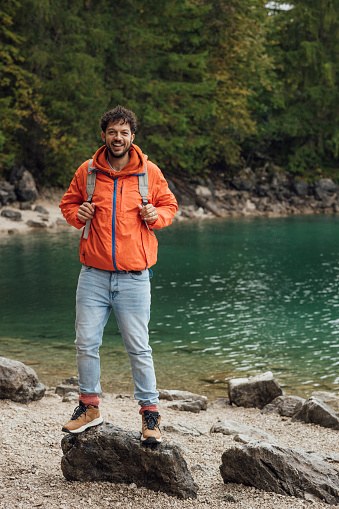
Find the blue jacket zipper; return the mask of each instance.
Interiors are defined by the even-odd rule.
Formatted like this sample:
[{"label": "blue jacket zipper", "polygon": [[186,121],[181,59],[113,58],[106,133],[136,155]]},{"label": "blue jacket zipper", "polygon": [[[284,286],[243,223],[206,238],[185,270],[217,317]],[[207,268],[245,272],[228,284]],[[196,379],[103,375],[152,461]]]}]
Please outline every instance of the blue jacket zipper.
[{"label": "blue jacket zipper", "polygon": [[112,227],[112,253],[113,263],[115,271],[117,271],[115,252],[115,230],[116,210],[116,206],[117,186],[117,182],[118,178],[117,177],[114,181],[114,187],[113,202],[113,206]]}]

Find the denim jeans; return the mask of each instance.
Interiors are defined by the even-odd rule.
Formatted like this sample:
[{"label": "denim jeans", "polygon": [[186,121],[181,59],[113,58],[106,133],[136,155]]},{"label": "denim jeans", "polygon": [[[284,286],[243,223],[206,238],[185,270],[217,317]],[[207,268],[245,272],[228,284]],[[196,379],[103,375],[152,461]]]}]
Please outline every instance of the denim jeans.
[{"label": "denim jeans", "polygon": [[139,405],[152,405],[158,403],[158,395],[151,348],[149,344],[148,327],[150,316],[150,290],[149,271],[145,270],[139,274],[106,271],[83,265],[79,277],[76,300],[76,334],[77,364],[79,376],[79,385],[81,393],[96,395],[101,393],[100,378],[100,366],[99,349],[102,343],[103,332],[112,308],[130,360],[135,388],[134,397],[139,400]]}]

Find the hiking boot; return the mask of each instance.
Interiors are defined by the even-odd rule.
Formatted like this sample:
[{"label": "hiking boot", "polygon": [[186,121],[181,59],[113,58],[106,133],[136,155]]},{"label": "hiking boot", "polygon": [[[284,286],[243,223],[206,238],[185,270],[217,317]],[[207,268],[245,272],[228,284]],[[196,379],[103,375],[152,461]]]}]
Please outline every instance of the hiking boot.
[{"label": "hiking boot", "polygon": [[75,408],[75,409],[70,421],[65,424],[62,428],[62,431],[76,434],[84,431],[90,427],[96,426],[102,423],[104,421],[100,415],[99,407],[91,405],[86,406],[82,401],[79,401],[79,406]]},{"label": "hiking boot", "polygon": [[161,442],[161,434],[159,426],[161,418],[158,412],[151,411],[145,410],[142,414],[142,432],[141,441],[148,443],[154,443]]}]

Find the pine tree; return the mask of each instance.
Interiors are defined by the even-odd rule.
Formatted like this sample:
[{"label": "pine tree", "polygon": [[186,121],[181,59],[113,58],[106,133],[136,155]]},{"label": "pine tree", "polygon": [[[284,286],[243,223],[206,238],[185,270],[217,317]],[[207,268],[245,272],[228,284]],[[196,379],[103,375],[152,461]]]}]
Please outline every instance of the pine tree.
[{"label": "pine tree", "polygon": [[278,77],[282,84],[282,92],[283,106],[271,112],[270,127],[271,154],[278,158],[279,162],[291,170],[312,178],[323,173],[324,168],[336,167],[338,163],[339,149],[339,105],[338,101],[339,49],[339,0],[294,0],[290,10],[278,9],[272,18],[276,29],[275,37],[277,42],[275,52]]}]

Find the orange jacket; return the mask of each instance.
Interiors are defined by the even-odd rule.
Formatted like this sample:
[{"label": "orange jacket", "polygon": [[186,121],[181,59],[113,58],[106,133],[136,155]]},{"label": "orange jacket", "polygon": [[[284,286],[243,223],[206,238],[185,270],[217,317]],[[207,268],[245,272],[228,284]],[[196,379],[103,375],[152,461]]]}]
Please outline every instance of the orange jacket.
[{"label": "orange jacket", "polygon": [[[108,271],[131,270],[142,270],[155,264],[157,259],[157,240],[148,230],[139,213],[138,204],[142,204],[141,196],[139,190],[138,174],[145,172],[145,162],[147,158],[134,143],[130,150],[130,161],[120,172],[112,171],[107,161],[107,149],[104,145],[94,154],[92,166],[96,168],[97,173],[95,189],[92,200],[95,205],[95,213],[91,223],[88,239],[81,238],[79,253],[81,263]],[[176,200],[159,168],[151,162],[147,160],[147,167],[149,186],[148,199],[151,204],[157,208],[158,218],[154,223],[148,224],[150,230],[164,227],[170,224],[178,208]],[[88,199],[86,188],[88,160],[78,168],[68,190],[62,199],[60,206],[62,212],[68,223],[79,229],[85,226],[77,217],[77,213],[80,205]]]}]

